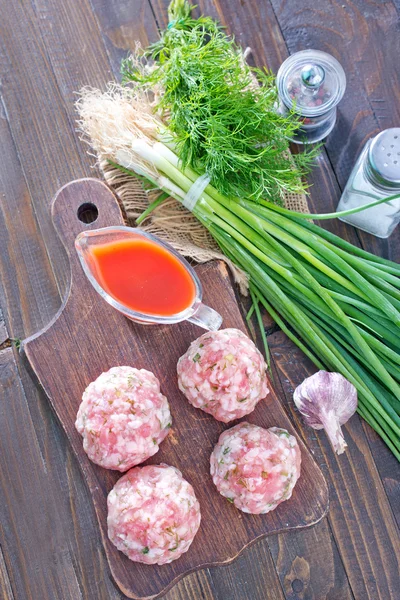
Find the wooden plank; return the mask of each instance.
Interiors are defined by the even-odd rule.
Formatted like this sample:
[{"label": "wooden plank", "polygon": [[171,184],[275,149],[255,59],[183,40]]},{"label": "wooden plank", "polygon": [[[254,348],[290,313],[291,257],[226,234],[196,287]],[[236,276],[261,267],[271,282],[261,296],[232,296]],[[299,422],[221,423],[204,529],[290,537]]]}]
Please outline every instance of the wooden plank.
[{"label": "wooden plank", "polygon": [[[231,565],[221,568],[210,569],[213,587],[216,590],[217,598],[221,600],[242,600],[246,599],[251,600],[284,600],[285,598],[280,582],[276,574],[274,562],[273,563],[268,545],[263,543],[255,543],[248,549]],[[257,568],[253,568],[256,564]]]},{"label": "wooden plank", "polygon": [[152,10],[148,0],[108,0],[90,0],[94,12],[97,18],[114,76],[118,81],[120,77],[120,68],[121,60],[127,56],[135,47],[136,42],[145,47],[158,38],[158,31]]},{"label": "wooden plank", "polygon": [[[68,77],[58,83],[54,73],[54,63],[50,62],[48,52],[42,38],[41,27],[49,32],[54,28],[47,16],[40,13],[40,5],[34,8],[31,2],[9,4],[2,0],[0,31],[0,77],[2,81],[2,96],[6,114],[38,221],[41,234],[46,245],[52,264],[56,265],[56,277],[61,293],[65,291],[68,279],[68,268],[64,251],[52,228],[49,212],[49,203],[59,186],[79,175],[92,174],[84,145],[79,141],[75,131],[73,104],[74,100],[73,92],[85,83],[89,85],[100,85],[109,79],[109,65],[104,47],[96,32],[96,21],[90,12],[84,13],[84,3],[68,7],[70,14],[65,15],[63,2],[53,8],[65,19],[57,26],[54,40],[55,62],[64,69]],[[64,44],[63,31],[69,31],[72,25],[76,25],[76,30],[69,46]],[[78,71],[73,83],[68,76],[71,72],[66,70],[66,65]]]},{"label": "wooden plank", "polygon": [[[82,598],[63,530],[57,526],[59,522],[59,512],[57,499],[53,492],[52,483],[48,476],[45,458],[42,454],[38,443],[31,443],[27,453],[27,438],[33,442],[36,438],[27,403],[19,378],[12,350],[8,349],[0,352],[0,426],[2,434],[0,438],[0,525],[3,554],[11,586],[16,598],[52,600],[58,598],[72,597],[78,600]],[[32,503],[32,497],[38,501]]]},{"label": "wooden plank", "polygon": [[368,600],[389,599],[397,600],[397,593],[400,583],[400,540],[394,516],[378,473],[359,416],[355,415],[344,427],[344,434],[349,447],[345,453],[339,457],[333,452],[324,432],[317,432],[304,425],[301,418],[292,401],[293,390],[302,380],[316,370],[304,361],[301,353],[282,332],[278,332],[269,337],[270,347],[279,370],[283,375],[281,379],[287,402],[296,430],[303,435],[316,460],[321,466],[326,465],[323,471],[330,485],[330,509],[328,519],[340,551],[354,597]]},{"label": "wooden plank", "polygon": [[[11,483],[13,497],[6,499],[11,505],[1,507],[0,519],[3,523],[3,509],[16,514],[16,522],[20,511],[27,511],[27,521],[23,521],[20,526],[25,530],[18,553],[14,547],[14,538],[5,542],[5,534],[0,533],[4,553],[16,598],[30,598],[19,593],[20,587],[14,588],[14,578],[17,582],[25,571],[25,561],[31,560],[31,555],[40,554],[41,566],[33,565],[28,586],[38,593],[31,599],[44,598],[46,589],[54,591],[54,599],[67,600],[90,600],[94,597],[99,600],[117,600],[121,597],[110,577],[90,499],[82,474],[63,432],[55,419],[45,395],[31,379],[25,365],[19,360],[13,367],[13,377],[9,385],[8,372],[0,371],[0,387],[7,392],[6,412],[1,414],[10,426],[10,435],[3,438],[2,457],[20,455],[18,441],[20,437],[26,455],[30,457],[23,469],[24,484],[16,486],[11,475],[8,481],[6,471],[0,483],[0,501],[3,493]],[[38,476],[32,464],[36,460],[43,466],[44,475]],[[47,514],[45,523],[32,517],[41,512]],[[67,576],[78,582],[78,587],[63,583]],[[10,417],[11,405],[15,416],[14,421]],[[56,546],[61,538],[62,543],[58,551]],[[66,549],[68,549],[69,563],[67,564]],[[58,556],[58,552],[62,552],[62,561]],[[39,447],[40,457],[36,456]],[[49,591],[49,599],[53,597]]]},{"label": "wooden plank", "polygon": [[[2,300],[7,310],[7,318],[14,336],[21,336],[25,333],[31,333],[46,324],[54,314],[59,305],[58,293],[43,243],[36,223],[29,196],[5,120],[1,118],[0,123],[2,159],[0,163],[0,173],[2,208],[1,221],[1,230],[6,234],[0,237],[1,275],[3,294]],[[99,537],[92,513],[88,512],[89,501],[79,468],[70,455],[70,450],[65,437],[54,418],[44,394],[36,388],[24,367],[20,362],[17,366],[26,391],[26,403],[15,403],[12,391],[8,390],[8,398],[13,397],[14,410],[22,412],[18,416],[24,420],[28,402],[33,426],[25,432],[25,451],[35,456],[35,447],[39,445],[42,456],[46,457],[46,469],[49,483],[52,487],[53,501],[60,509],[57,527],[65,534],[65,544],[71,548],[75,571],[85,565],[84,575],[80,581],[83,587],[82,597],[91,599],[93,590],[103,581],[101,595],[104,599],[120,597],[106,575],[108,572],[104,556],[97,556],[100,545]],[[43,589],[52,584],[57,589],[62,589],[65,568],[60,560],[53,569],[54,559],[52,553],[43,558],[43,576],[47,581],[43,583]],[[27,484],[20,492],[20,501],[42,511],[43,497],[34,494],[27,474]],[[8,554],[10,572],[18,578],[23,566],[20,554],[13,551]],[[70,494],[66,492],[71,481],[81,485],[73,491],[76,511],[83,519],[72,519]],[[27,528],[27,535],[31,541],[35,536],[35,528]],[[35,543],[31,542],[32,547],[27,553],[35,551]],[[70,526],[77,523],[77,530]],[[10,435],[6,441],[14,440]],[[50,562],[46,567],[45,558]],[[93,564],[98,566],[98,573]]]},{"label": "wooden plank", "polygon": [[[70,149],[74,147],[73,131],[64,126],[62,103],[42,46],[39,33],[27,33],[35,27],[23,13],[18,16],[19,30],[14,22],[8,28],[8,32],[13,28],[13,36],[7,39],[7,56],[2,52],[1,68],[7,69],[7,61],[16,56],[27,69],[24,73],[10,69],[2,80],[7,82],[8,112],[4,106],[0,123],[1,147],[0,175],[2,207],[1,228],[6,234],[1,236],[1,270],[4,295],[1,300],[6,309],[11,335],[18,337],[29,334],[46,324],[59,307],[60,300],[42,236],[49,213],[46,203],[46,194],[52,185],[59,186],[59,179],[69,180],[78,161],[73,159],[69,150],[62,161],[66,138],[71,140]],[[98,552],[101,545],[93,514],[79,468],[71,456],[65,437],[55,420],[44,394],[36,389],[23,365],[18,364],[19,372],[28,395],[25,403],[12,402],[19,419],[25,420],[28,401],[33,425],[25,433],[24,448],[34,458],[37,444],[47,461],[48,501],[58,507],[57,535],[64,535],[63,546],[71,548],[70,564],[65,564],[68,559],[41,550],[41,571],[32,569],[30,586],[36,593],[35,598],[42,598],[49,589],[49,597],[78,598],[101,598],[108,599],[120,597],[109,579],[104,554]],[[26,557],[8,545],[7,559],[10,572],[17,581],[24,569],[24,563],[36,550],[36,522],[26,523]],[[41,511],[46,504],[42,496],[36,492],[38,484],[29,479],[36,476],[35,470],[26,468],[26,485],[18,491],[21,506],[29,505],[32,511]],[[12,117],[14,137],[19,144],[19,155],[24,163],[24,171],[19,165],[17,155],[5,116]],[[47,240],[52,258],[57,259],[58,239],[51,227],[51,235]],[[72,501],[68,492],[71,481],[76,486],[73,497],[78,516],[74,521],[71,514]],[[79,585],[73,585],[76,580],[75,571],[84,568]],[[4,437],[4,444],[9,443],[8,453],[12,452],[12,437]],[[61,270],[64,251],[60,246],[61,251],[58,257]],[[29,39],[29,44],[17,42],[20,38]],[[3,10],[2,14],[13,18],[14,14]],[[36,202],[32,202],[30,191],[35,195]],[[71,584],[63,582],[71,575]],[[59,271],[59,283],[62,288],[62,278]],[[69,275],[65,270],[65,285]],[[8,26],[3,17],[2,25]],[[29,597],[19,593],[18,597]],[[76,524],[77,530],[70,526]]]},{"label": "wooden plank", "polygon": [[[0,309],[0,348],[8,339],[9,338],[7,329],[2,310]],[[0,305],[1,307],[1,302]]]},{"label": "wooden plank", "polygon": [[365,431],[376,467],[378,471],[390,503],[397,525],[399,531],[400,529],[400,470],[398,461],[394,456],[387,448],[378,435],[363,421],[363,427]]},{"label": "wooden plank", "polygon": [[[34,212],[24,176],[11,135],[8,123],[5,118],[0,118],[0,229],[2,233],[0,237],[0,302],[7,322],[11,337],[20,337],[31,334],[46,324],[57,310],[60,304],[57,287],[46,250]],[[8,337],[0,320],[0,344]]]},{"label": "wooden plank", "polygon": [[[353,600],[354,596],[351,591],[338,549],[330,533],[328,520],[324,521],[304,532],[300,536],[291,532],[282,536],[275,536],[269,540],[269,544],[272,556],[282,577],[282,585],[287,599],[294,600],[300,599],[315,600],[337,598],[341,600]],[[313,547],[322,548],[328,543],[330,547],[319,560],[308,550]]]},{"label": "wooden plank", "polygon": [[189,575],[175,585],[163,598],[163,600],[214,600],[214,598],[217,600],[211,587],[210,578],[207,570],[203,570]]},{"label": "wooden plank", "polygon": [[2,550],[0,546],[0,597],[4,600],[16,600],[11,587],[11,583],[8,574]]}]

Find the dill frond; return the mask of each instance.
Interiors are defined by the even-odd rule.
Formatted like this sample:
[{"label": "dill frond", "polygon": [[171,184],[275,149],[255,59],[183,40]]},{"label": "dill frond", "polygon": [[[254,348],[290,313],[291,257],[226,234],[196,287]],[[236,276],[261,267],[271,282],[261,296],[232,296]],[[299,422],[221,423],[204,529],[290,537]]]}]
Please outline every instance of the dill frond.
[{"label": "dill frond", "polygon": [[[138,84],[148,90],[161,89],[162,93],[157,98],[156,109],[174,134],[177,153],[183,165],[208,174],[214,187],[225,195],[243,197],[256,201],[263,197],[279,203],[287,192],[303,192],[307,186],[301,179],[309,170],[316,151],[307,151],[291,157],[288,140],[299,125],[294,113],[284,116],[276,111],[278,97],[274,75],[267,70],[253,69],[245,62],[241,48],[223,30],[221,26],[209,17],[191,18],[191,5],[185,0],[174,0],[169,8],[170,23],[159,40],[148,48],[141,57],[127,58],[122,65],[123,81]],[[144,66],[151,61],[152,67]]]}]

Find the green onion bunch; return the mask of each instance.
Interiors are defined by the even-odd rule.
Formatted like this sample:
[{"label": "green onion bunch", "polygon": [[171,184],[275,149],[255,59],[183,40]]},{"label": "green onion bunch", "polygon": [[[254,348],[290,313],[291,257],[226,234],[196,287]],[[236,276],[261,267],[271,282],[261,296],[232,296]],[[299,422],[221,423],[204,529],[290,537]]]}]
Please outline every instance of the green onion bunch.
[{"label": "green onion bunch", "polygon": [[[358,411],[383,439],[400,461],[400,266],[388,260],[372,255],[308,221],[303,214],[292,212],[262,199],[257,203],[250,200],[228,198],[209,184],[191,211],[209,231],[227,256],[249,275],[251,294],[256,305],[261,304],[293,342],[305,353],[318,368],[341,373],[357,388],[359,400]],[[131,146],[139,162],[130,160],[122,166],[145,177],[164,193],[182,201],[199,176],[191,167],[181,168],[178,154],[161,142],[147,143],[142,139]]]}]

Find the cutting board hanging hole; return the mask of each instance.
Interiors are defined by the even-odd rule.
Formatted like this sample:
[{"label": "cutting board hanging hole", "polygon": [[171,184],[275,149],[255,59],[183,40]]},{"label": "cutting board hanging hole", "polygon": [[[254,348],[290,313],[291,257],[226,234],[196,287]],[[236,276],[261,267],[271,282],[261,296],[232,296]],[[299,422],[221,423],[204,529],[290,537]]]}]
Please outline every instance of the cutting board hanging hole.
[{"label": "cutting board hanging hole", "polygon": [[97,206],[90,202],[85,202],[79,206],[77,212],[77,216],[80,221],[85,224],[89,224],[93,223],[97,220],[99,212]]},{"label": "cutting board hanging hole", "polygon": [[75,269],[79,262],[74,247],[74,243],[77,235],[84,231],[106,227],[112,224],[118,226],[125,224],[124,218],[115,195],[106,184],[97,179],[85,178],[76,180],[65,185],[59,190],[52,204],[52,216],[53,222],[70,258],[72,270],[78,275],[83,274],[81,267]]}]

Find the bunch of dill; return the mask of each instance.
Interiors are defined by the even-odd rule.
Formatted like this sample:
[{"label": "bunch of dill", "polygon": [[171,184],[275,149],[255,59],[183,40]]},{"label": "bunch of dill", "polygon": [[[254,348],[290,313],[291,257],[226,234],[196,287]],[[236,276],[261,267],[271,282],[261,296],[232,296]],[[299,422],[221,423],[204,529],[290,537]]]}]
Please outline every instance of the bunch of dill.
[{"label": "bunch of dill", "polygon": [[255,200],[266,198],[279,203],[287,192],[303,192],[307,185],[300,179],[309,169],[316,151],[306,151],[291,157],[288,140],[299,125],[294,113],[284,116],[277,113],[277,91],[274,76],[266,70],[253,69],[245,62],[242,51],[214,20],[208,17],[191,18],[192,7],[186,0],[173,0],[169,9],[169,26],[161,35],[160,40],[150,46],[142,55],[128,58],[122,62],[123,82],[134,82],[148,90],[161,90],[156,107],[174,135],[177,152],[182,164],[209,175],[213,186],[225,195],[243,197]]}]

